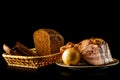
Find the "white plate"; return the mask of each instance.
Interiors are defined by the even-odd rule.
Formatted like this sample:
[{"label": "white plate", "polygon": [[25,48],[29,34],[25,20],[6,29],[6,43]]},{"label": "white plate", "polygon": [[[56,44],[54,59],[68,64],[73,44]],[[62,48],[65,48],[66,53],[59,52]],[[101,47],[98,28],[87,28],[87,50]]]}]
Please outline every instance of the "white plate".
[{"label": "white plate", "polygon": [[114,61],[108,64],[98,66],[90,65],[86,63],[78,63],[78,65],[73,66],[69,66],[65,65],[61,59],[56,62],[57,65],[59,66],[68,68],[73,69],[80,69],[93,68],[107,68],[107,67],[116,65],[120,62],[118,61],[120,60],[113,58]]}]

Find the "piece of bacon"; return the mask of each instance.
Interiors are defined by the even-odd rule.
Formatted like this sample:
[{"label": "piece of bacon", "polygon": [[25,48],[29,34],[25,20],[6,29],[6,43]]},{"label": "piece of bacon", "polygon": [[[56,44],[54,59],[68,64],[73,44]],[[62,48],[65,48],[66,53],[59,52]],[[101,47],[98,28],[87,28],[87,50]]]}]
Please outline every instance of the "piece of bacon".
[{"label": "piece of bacon", "polygon": [[81,49],[81,53],[82,55],[84,60],[90,64],[95,65],[100,65],[107,64],[113,61],[113,59],[109,48],[108,43],[103,40],[104,39],[94,38],[90,39],[90,42],[91,40],[90,44],[86,44],[83,40],[81,43],[82,45],[80,46],[83,46],[84,43],[86,45]]}]

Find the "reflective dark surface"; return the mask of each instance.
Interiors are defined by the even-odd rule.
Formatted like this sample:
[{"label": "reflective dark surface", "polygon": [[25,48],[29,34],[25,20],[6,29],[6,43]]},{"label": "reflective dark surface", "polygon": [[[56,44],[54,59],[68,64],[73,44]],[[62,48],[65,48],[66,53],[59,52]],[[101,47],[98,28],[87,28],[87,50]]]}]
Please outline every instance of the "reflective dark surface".
[{"label": "reflective dark surface", "polygon": [[24,79],[28,80],[28,79],[32,80],[36,79],[34,80],[53,80],[51,79],[56,80],[58,79],[61,80],[59,79],[64,80],[81,80],[79,79],[86,80],[86,79],[89,80],[87,79],[91,80],[91,79],[95,80],[99,80],[112,79],[112,80],[114,79],[118,80],[120,79],[119,75],[120,77],[120,72],[119,65],[117,65],[105,68],[87,69],[72,70],[67,68],[65,68],[58,66],[55,64],[51,65],[49,65],[49,66],[37,69],[24,68],[20,67],[15,67],[4,65],[5,66],[0,66],[0,71],[1,79],[4,80],[16,80],[16,78],[19,78],[20,80]]}]

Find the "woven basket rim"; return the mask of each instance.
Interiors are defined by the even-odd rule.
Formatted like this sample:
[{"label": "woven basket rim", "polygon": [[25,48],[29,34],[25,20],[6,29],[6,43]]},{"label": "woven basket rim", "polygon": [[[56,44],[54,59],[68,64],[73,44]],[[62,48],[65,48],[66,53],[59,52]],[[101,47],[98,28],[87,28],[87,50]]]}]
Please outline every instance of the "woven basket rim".
[{"label": "woven basket rim", "polygon": [[49,54],[51,55],[38,56],[27,56],[15,55],[11,55],[4,53],[3,52],[2,56],[5,57],[18,58],[25,58],[29,59],[36,58],[45,58],[50,57],[61,54],[58,52],[59,53]]}]

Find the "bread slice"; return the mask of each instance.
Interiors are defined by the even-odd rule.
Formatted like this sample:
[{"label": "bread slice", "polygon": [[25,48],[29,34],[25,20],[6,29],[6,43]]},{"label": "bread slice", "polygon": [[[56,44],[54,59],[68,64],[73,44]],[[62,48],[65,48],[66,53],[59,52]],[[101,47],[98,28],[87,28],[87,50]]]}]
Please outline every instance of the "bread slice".
[{"label": "bread slice", "polygon": [[36,56],[36,54],[31,50],[24,45],[18,41],[17,41],[15,46],[12,48],[11,49],[8,45],[4,44],[3,45],[3,50],[7,53],[5,54],[14,55],[29,56]]},{"label": "bread slice", "polygon": [[33,34],[34,44],[38,55],[43,56],[43,55],[47,55],[59,52],[60,47],[64,45],[64,39],[62,35],[58,32],[56,30],[50,29],[40,29],[36,30]]},{"label": "bread slice", "polygon": [[3,44],[3,50],[7,53],[5,54],[12,55],[17,55],[17,53],[15,53],[13,49],[10,48],[7,44]]},{"label": "bread slice", "polygon": [[14,49],[18,52],[20,53],[21,51],[21,54],[28,56],[35,56],[34,52],[24,45],[18,41],[17,41],[15,46]]}]

